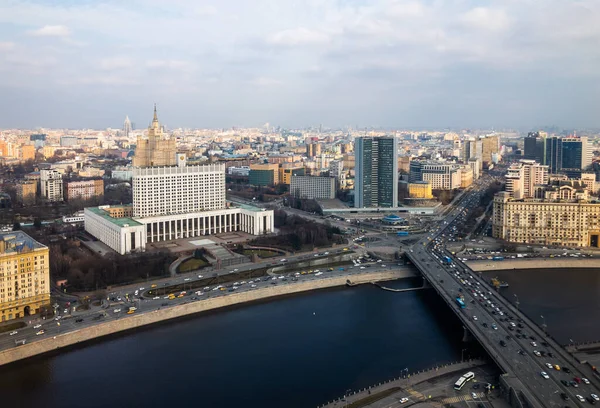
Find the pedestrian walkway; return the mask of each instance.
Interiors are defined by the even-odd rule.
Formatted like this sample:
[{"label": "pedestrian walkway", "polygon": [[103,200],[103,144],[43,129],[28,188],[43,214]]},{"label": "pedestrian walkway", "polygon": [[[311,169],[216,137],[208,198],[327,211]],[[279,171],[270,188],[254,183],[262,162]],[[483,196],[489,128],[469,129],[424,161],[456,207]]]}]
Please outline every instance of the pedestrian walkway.
[{"label": "pedestrian walkway", "polygon": [[424,401],[426,398],[423,394],[411,388],[406,388],[406,392],[408,392],[411,396],[414,399],[420,401]]},{"label": "pedestrian walkway", "polygon": [[[471,394],[467,394],[463,395],[446,398],[441,400],[442,404],[448,404],[466,401],[470,401],[474,399]],[[477,399],[483,398],[486,395],[483,393],[475,393]]]}]

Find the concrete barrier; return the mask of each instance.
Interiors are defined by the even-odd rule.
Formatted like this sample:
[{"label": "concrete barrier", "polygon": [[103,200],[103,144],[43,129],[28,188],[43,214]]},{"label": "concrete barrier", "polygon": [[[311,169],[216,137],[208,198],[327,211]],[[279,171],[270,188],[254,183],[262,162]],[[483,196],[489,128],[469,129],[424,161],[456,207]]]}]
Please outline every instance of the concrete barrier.
[{"label": "concrete barrier", "polygon": [[240,292],[181,305],[168,307],[150,312],[133,315],[121,319],[103,323],[57,335],[53,337],[40,340],[0,352],[0,366],[92,340],[149,325],[211,310],[239,304],[297,293],[345,285],[347,279],[351,279],[353,283],[369,283],[373,281],[391,280],[414,276],[414,272],[409,270],[386,271],[329,277],[321,279],[287,284],[282,284],[245,292]]},{"label": "concrete barrier", "polygon": [[590,258],[529,258],[507,259],[503,261],[482,260],[468,261],[463,262],[475,272],[495,271],[533,269],[562,269],[569,270],[575,268],[598,268],[598,260]]}]

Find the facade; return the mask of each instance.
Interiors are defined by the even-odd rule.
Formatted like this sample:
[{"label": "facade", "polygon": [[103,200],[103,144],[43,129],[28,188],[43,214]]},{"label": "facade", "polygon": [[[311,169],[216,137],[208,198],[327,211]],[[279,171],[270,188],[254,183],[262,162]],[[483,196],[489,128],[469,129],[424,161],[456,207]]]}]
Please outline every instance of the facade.
[{"label": "facade", "polygon": [[88,200],[94,197],[100,197],[104,195],[104,182],[101,178],[97,180],[74,181],[66,182],[64,187],[66,194],[66,200],[68,201],[76,199]]},{"label": "facade", "polygon": [[398,207],[398,162],[397,158],[398,142],[395,137],[357,137],[355,141],[355,207],[359,208],[380,207]]},{"label": "facade", "polygon": [[473,173],[473,180],[478,180],[480,176],[481,162],[479,159],[475,158],[469,158],[467,162],[469,166],[470,166]]},{"label": "facade", "polygon": [[462,166],[460,169],[460,178],[461,176],[460,187],[463,188],[467,188],[473,184],[473,171],[471,167],[467,165],[466,166]]},{"label": "facade", "polygon": [[135,154],[133,158],[133,167],[170,166],[176,165],[176,138],[166,139],[164,134],[163,129],[158,120],[155,105],[153,121],[148,129],[148,134],[147,138],[138,137],[137,140]]},{"label": "facade", "polygon": [[40,170],[40,176],[41,194],[42,198],[52,202],[59,202],[64,200],[63,191],[63,186],[62,175],[59,171],[51,169]]},{"label": "facade", "polygon": [[532,160],[524,159],[517,163],[511,165],[508,170],[505,178],[506,180],[506,191],[510,193],[511,198],[519,199],[526,198],[533,198],[535,194],[535,185],[546,185],[549,179],[548,170],[548,166],[542,165]]},{"label": "facade", "polygon": [[290,163],[282,165],[279,169],[279,182],[283,184],[290,185],[292,180],[293,176],[305,176],[305,168],[301,165]]},{"label": "facade", "polygon": [[250,168],[249,166],[241,166],[239,167],[231,166],[227,168],[227,173],[228,175],[239,176],[247,177],[249,176]]},{"label": "facade", "polygon": [[34,160],[35,158],[36,149],[34,145],[22,145],[21,148],[21,154],[20,158],[23,160]]},{"label": "facade", "polygon": [[331,160],[329,164],[329,173],[331,177],[334,177],[339,180],[342,176],[342,175],[344,168],[344,164],[342,160]]},{"label": "facade", "polygon": [[509,193],[501,192],[494,197],[493,208],[493,237],[511,242],[572,247],[599,247],[600,235],[600,204],[583,200],[560,200],[552,201],[536,199],[515,200],[511,198]]},{"label": "facade", "polygon": [[306,145],[306,153],[308,157],[313,158],[319,156],[321,153],[321,144],[317,143],[310,143]]},{"label": "facade", "polygon": [[290,191],[291,195],[297,198],[308,199],[334,199],[336,190],[336,179],[333,177],[320,177],[297,175],[291,176],[291,182]]},{"label": "facade", "polygon": [[492,160],[493,155],[499,153],[499,140],[498,136],[487,136],[481,139],[482,147],[482,154],[481,158],[483,163],[492,163],[493,159]]},{"label": "facade", "polygon": [[72,147],[78,145],[78,140],[76,136],[65,135],[60,137],[60,146],[63,147]]},{"label": "facade", "polygon": [[126,117],[124,121],[123,130],[124,135],[127,139],[132,131],[132,124],[128,116],[126,114]]},{"label": "facade", "polygon": [[257,186],[265,186],[277,184],[279,183],[279,164],[251,164],[249,174],[249,184]]},{"label": "facade", "polygon": [[432,190],[432,186],[430,182],[426,181],[416,181],[408,184],[408,192],[410,198],[423,199],[433,199]]},{"label": "facade", "polygon": [[16,185],[16,193],[17,201],[25,205],[30,205],[35,204],[37,192],[37,182],[33,180],[26,180],[21,182]]},{"label": "facade", "polygon": [[117,168],[111,171],[111,178],[114,179],[118,180],[127,181],[131,180],[133,176],[133,172],[131,168],[127,167],[120,167],[122,168]]},{"label": "facade", "polygon": [[50,306],[50,277],[49,248],[34,240],[22,231],[13,232],[0,234],[0,313],[2,322],[39,313],[41,306]]},{"label": "facade", "polygon": [[530,132],[524,141],[525,146],[524,153],[525,158],[529,159],[533,158],[539,163],[548,166],[550,173],[554,174],[562,172],[575,179],[581,175],[581,171],[591,164],[592,158],[592,150],[589,145],[586,137],[580,137],[572,136],[566,137],[548,136],[546,132]]},{"label": "facade", "polygon": [[225,163],[197,166],[166,167],[134,168],[132,181],[133,195],[133,217],[146,217],[190,213],[225,208]]},{"label": "facade", "polygon": [[430,183],[433,190],[449,190],[456,189],[461,187],[461,166],[455,163],[451,163],[427,161],[411,161],[410,168],[409,182],[414,183],[420,181],[426,181]]}]

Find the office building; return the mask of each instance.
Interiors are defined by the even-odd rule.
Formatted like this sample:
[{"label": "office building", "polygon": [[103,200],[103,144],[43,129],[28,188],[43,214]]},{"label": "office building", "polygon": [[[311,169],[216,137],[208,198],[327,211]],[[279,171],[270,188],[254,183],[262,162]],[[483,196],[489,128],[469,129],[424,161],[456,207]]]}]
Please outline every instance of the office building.
[{"label": "office building", "polygon": [[163,129],[159,122],[155,105],[153,119],[148,131],[147,139],[140,136],[137,139],[135,154],[133,158],[133,167],[175,166],[177,161],[176,148],[176,142],[175,138],[166,139]]},{"label": "office building", "polygon": [[78,145],[78,140],[76,136],[66,135],[60,137],[60,146],[63,147],[72,147]]},{"label": "office building", "polygon": [[[431,161],[425,161],[413,160],[410,164],[409,182],[413,183],[421,181],[426,181],[430,183],[433,190],[449,190],[456,189],[461,187],[461,165],[455,163],[451,163]],[[472,180],[472,171],[470,171],[471,175],[470,179]]]},{"label": "office building", "polygon": [[63,191],[63,186],[62,175],[59,171],[52,169],[45,169],[40,171],[41,197],[46,200],[52,202],[59,202],[64,200]]},{"label": "office building", "polygon": [[290,185],[293,176],[305,176],[305,170],[304,166],[300,163],[283,163],[279,169],[279,183],[283,184]]},{"label": "office building", "polygon": [[567,174],[570,178],[575,178],[581,176],[581,171],[591,164],[591,158],[588,152],[587,137],[565,137],[561,139],[561,163],[560,172]]},{"label": "office building", "polygon": [[527,159],[534,159],[539,163],[548,166],[550,174],[564,173],[573,178],[579,178],[583,169],[584,170],[592,163],[592,150],[589,145],[586,137],[581,137],[571,136],[565,137],[549,136],[544,132],[530,132],[524,140],[524,157]]},{"label": "office building", "polygon": [[290,194],[294,197],[304,199],[334,199],[336,191],[336,179],[333,177],[319,177],[311,176],[295,175],[291,177]]},{"label": "office building", "polygon": [[493,206],[492,229],[494,237],[505,241],[518,243],[573,247],[599,247],[600,229],[600,204],[580,199],[563,200],[559,198],[551,200],[533,199],[526,199],[518,200],[511,198],[509,192],[500,192],[494,197]]},{"label": "office building", "polygon": [[249,184],[257,186],[263,186],[274,185],[279,183],[279,164],[273,164],[266,163],[262,164],[251,164],[249,174]]},{"label": "office building", "polygon": [[473,181],[473,171],[470,166],[466,165],[460,167],[460,188],[467,188],[472,185]]},{"label": "office building", "polygon": [[0,308],[1,322],[25,317],[39,313],[42,306],[50,306],[50,276],[49,249],[21,231],[0,234]]},{"label": "office building", "polygon": [[133,192],[133,217],[150,217],[168,214],[181,214],[225,208],[225,163],[197,166],[165,167],[133,168],[132,188]]},{"label": "office building", "polygon": [[128,116],[126,114],[126,116],[123,127],[123,132],[125,137],[129,137],[129,136],[132,131],[132,125],[130,120]]},{"label": "office building", "polygon": [[35,204],[36,200],[37,190],[38,181],[30,180],[24,180],[16,185],[16,193],[17,201],[25,205],[31,205]]},{"label": "office building", "polygon": [[398,143],[396,137],[357,137],[355,141],[355,207],[359,208],[382,207],[397,207],[398,193],[398,162],[397,157]]},{"label": "office building", "polygon": [[101,178],[96,180],[74,181],[69,181],[65,183],[64,189],[66,193],[66,200],[69,201],[77,199],[86,200],[96,197],[102,197],[104,194],[104,182]]},{"label": "office building", "polygon": [[416,181],[408,184],[408,189],[409,197],[415,199],[433,199],[432,190],[432,184],[428,181]]},{"label": "office building", "polygon": [[481,138],[481,147],[482,151],[481,156],[482,162],[488,164],[493,162],[493,155],[499,153],[499,140],[498,136],[492,135]]}]

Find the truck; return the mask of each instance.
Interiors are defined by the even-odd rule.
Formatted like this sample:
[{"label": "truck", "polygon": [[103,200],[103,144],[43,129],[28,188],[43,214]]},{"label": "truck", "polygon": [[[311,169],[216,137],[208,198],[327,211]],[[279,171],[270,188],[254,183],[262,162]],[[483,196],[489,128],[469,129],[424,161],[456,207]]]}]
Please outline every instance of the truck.
[{"label": "truck", "polygon": [[397,236],[408,236],[409,234],[409,232],[407,231],[398,231],[397,234]]},{"label": "truck", "polygon": [[460,308],[464,309],[466,306],[463,299],[461,298],[463,297],[456,297],[456,302],[460,307]]},{"label": "truck", "polygon": [[500,256],[495,256],[491,259],[494,261],[503,261],[504,259],[504,257]]},{"label": "truck", "polygon": [[450,264],[452,263],[452,259],[448,256],[443,256],[443,258],[442,258],[444,263],[446,264]]}]

